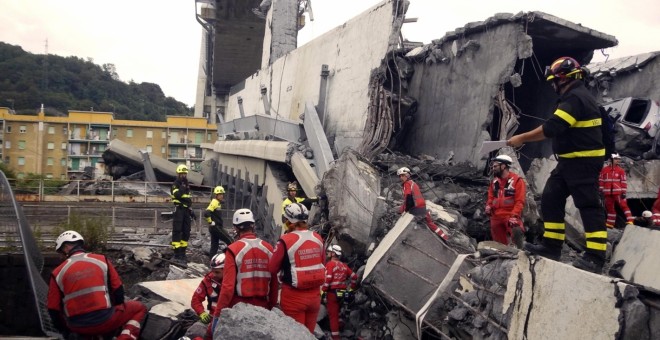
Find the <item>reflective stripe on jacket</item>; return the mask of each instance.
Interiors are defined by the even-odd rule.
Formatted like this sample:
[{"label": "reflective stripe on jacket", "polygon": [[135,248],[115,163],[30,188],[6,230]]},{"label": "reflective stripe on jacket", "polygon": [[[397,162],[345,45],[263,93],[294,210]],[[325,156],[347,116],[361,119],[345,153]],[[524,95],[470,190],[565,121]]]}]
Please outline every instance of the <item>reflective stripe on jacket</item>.
[{"label": "reflective stripe on jacket", "polygon": [[613,195],[617,196],[626,193],[627,189],[626,173],[622,168],[618,166],[607,165],[600,171],[599,182],[599,186],[601,191],[606,195]]},{"label": "reflective stripe on jacket", "polygon": [[54,271],[52,275],[55,279],[56,283],[63,295],[62,301],[64,312],[67,317],[71,317],[112,307],[111,300],[109,293],[108,270],[108,265],[104,256],[102,255],[81,252],[71,256]]},{"label": "reflective stripe on jacket", "polygon": [[521,216],[524,207],[526,191],[526,187],[524,181],[515,173],[509,172],[509,176],[507,178],[501,179],[497,177],[494,178],[489,187],[488,194],[488,200],[487,204],[492,208],[492,216],[501,217]]},{"label": "reflective stripe on jacket", "polygon": [[191,300],[191,306],[195,313],[199,315],[204,311],[203,301],[206,300],[207,302],[207,310],[211,312],[214,310],[218,300],[220,289],[221,291],[221,282],[215,281],[213,273],[207,273],[200,283],[195,291]]},{"label": "reflective stripe on jacket", "polygon": [[331,260],[326,264],[325,273],[326,277],[325,282],[322,287],[322,291],[341,290],[348,288],[355,289],[357,281],[357,275],[343,262],[336,260]]},{"label": "reflective stripe on jacket", "polygon": [[[405,212],[409,211],[414,208],[425,208],[425,201],[421,193],[419,186],[415,182],[409,179],[402,183],[403,189],[403,204],[401,212]],[[412,204],[409,204],[410,200],[409,196],[412,197]]]},{"label": "reflective stripe on jacket", "polygon": [[289,273],[285,273],[282,281],[296,288],[300,289],[319,288],[325,281],[325,267],[323,264],[324,259],[323,242],[321,236],[314,232],[309,230],[296,230],[282,236],[281,239],[285,244],[290,267]]},{"label": "reflective stripe on jacket", "polygon": [[265,298],[268,296],[271,277],[268,267],[269,262],[272,255],[272,250],[265,245],[265,241],[257,238],[253,239],[243,238],[229,245],[229,250],[234,254],[237,271],[235,290],[237,296],[244,297],[261,297]]}]

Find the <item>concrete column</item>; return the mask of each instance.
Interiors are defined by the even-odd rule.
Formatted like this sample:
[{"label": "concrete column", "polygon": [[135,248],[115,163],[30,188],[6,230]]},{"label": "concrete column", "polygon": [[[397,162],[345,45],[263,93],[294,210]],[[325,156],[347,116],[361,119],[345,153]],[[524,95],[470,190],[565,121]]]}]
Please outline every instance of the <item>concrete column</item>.
[{"label": "concrete column", "polygon": [[[270,55],[266,58],[262,60],[268,60],[269,65],[281,57],[293,50],[297,48],[298,17],[298,0],[274,0],[271,6],[271,37],[269,46],[264,46],[264,55],[270,51]],[[264,39],[264,43],[268,43],[268,39]]]}]

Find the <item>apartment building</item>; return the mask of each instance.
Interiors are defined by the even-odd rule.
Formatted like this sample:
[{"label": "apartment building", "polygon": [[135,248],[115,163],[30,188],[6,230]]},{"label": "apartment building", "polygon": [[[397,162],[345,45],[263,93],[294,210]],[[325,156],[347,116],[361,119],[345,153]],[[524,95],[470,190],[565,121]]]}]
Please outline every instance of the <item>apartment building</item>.
[{"label": "apartment building", "polygon": [[94,167],[102,158],[102,154],[112,139],[120,139],[152,154],[169,160],[175,163],[185,163],[193,170],[199,169],[200,163],[205,159],[201,143],[213,143],[217,138],[217,127],[213,124],[208,124],[204,117],[168,116],[166,122],[120,120],[114,118],[111,112],[70,111],[67,117],[47,117],[42,111],[36,115],[15,115],[9,108],[0,107],[0,161],[6,164],[21,178],[29,173],[42,174],[48,178],[65,179],[84,171],[85,167]]}]

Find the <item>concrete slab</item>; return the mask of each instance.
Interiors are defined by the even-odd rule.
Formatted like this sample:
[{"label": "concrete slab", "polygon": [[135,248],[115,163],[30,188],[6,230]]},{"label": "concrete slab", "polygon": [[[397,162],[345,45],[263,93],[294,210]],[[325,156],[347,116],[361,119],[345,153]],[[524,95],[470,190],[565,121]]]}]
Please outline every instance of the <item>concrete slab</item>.
[{"label": "concrete slab", "polygon": [[201,277],[199,278],[175,280],[156,281],[144,282],[138,284],[138,285],[167,300],[180,304],[189,308],[192,295],[202,279]]},{"label": "concrete slab", "polygon": [[625,279],[635,283],[654,288],[660,291],[660,277],[658,274],[658,269],[657,260],[660,255],[660,229],[651,229],[628,224],[625,229],[624,234],[614,252],[611,262],[614,263],[620,260],[624,260],[627,262],[621,270],[621,273]]}]

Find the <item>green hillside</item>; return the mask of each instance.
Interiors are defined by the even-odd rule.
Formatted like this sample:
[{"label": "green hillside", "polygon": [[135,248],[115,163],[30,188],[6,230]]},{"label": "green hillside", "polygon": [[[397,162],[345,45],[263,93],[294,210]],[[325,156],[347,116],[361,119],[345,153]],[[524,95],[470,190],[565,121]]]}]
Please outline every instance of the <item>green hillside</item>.
[{"label": "green hillside", "polygon": [[90,60],[86,60],[76,57],[62,57],[54,55],[43,55],[26,52],[21,47],[0,42],[0,106],[14,108],[17,114],[35,114],[43,102],[47,116],[65,116],[68,110],[114,112],[116,119],[165,121],[167,115],[192,115],[193,109],[171,97],[166,97],[158,84],[120,81],[113,64],[96,65]]}]

